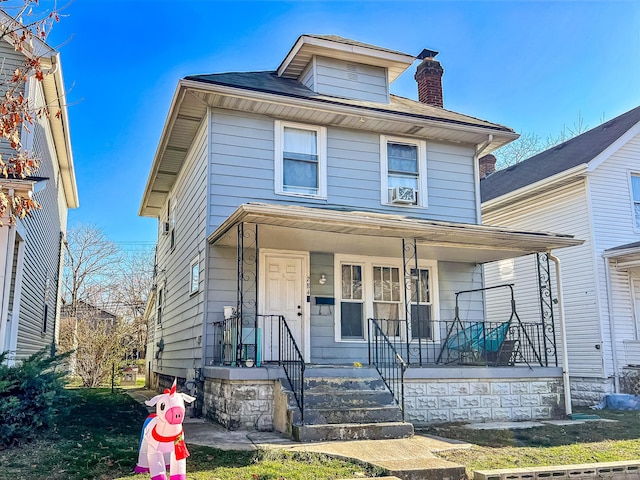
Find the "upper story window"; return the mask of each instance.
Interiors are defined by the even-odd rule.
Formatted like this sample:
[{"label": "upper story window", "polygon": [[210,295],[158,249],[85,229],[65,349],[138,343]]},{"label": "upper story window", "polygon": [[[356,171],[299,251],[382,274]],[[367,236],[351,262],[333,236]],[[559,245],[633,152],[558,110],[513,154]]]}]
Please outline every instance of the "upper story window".
[{"label": "upper story window", "polygon": [[195,256],[192,260],[190,264],[190,294],[198,293],[199,289],[199,283],[200,279],[199,272],[199,256]]},{"label": "upper story window", "polygon": [[327,194],[326,128],[287,122],[275,121],[275,190],[277,194],[326,198]]},{"label": "upper story window", "polygon": [[640,229],[640,174],[631,174],[631,181],[632,197],[634,213],[634,225],[636,229]]},{"label": "upper story window", "polygon": [[424,142],[416,140],[381,136],[381,203],[385,204],[427,207],[426,166],[426,146]]}]

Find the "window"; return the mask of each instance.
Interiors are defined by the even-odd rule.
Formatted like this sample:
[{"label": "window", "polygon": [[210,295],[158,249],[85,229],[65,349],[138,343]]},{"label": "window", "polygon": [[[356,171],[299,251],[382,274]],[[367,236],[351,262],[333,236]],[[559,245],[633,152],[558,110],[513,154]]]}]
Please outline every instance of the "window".
[{"label": "window", "polygon": [[327,193],[326,138],[326,128],[286,122],[275,121],[275,190],[277,194],[326,198]]},{"label": "window", "polygon": [[407,286],[410,297],[409,322],[405,322],[406,316],[404,299],[405,291],[404,270],[401,259],[342,255],[335,255],[336,298],[337,304],[335,333],[336,341],[363,341],[367,339],[368,319],[375,318],[383,333],[390,337],[405,337],[408,333],[411,340],[436,340],[437,333],[433,327],[437,314],[438,295],[433,286],[437,284],[437,262],[428,260],[419,261],[418,269],[411,269],[411,281],[407,280]]},{"label": "window", "polygon": [[341,339],[364,339],[364,311],[362,273],[362,265],[343,264],[341,267],[341,291],[340,314],[342,320],[341,325]]},{"label": "window", "polygon": [[431,319],[431,304],[432,306],[430,279],[430,269],[411,269],[411,321],[410,323],[412,339],[433,339]]},{"label": "window", "polygon": [[198,293],[199,289],[199,259],[197,255],[191,262],[190,267],[190,294]]},{"label": "window", "polygon": [[426,171],[426,143],[421,141],[381,136],[381,203],[386,204],[427,207]]},{"label": "window", "polygon": [[157,297],[157,324],[161,324],[162,322],[162,314],[164,299],[164,287],[160,287],[158,288]]},{"label": "window", "polygon": [[400,332],[399,320],[402,307],[401,296],[400,269],[396,267],[373,266],[373,317],[380,320],[379,324],[383,332],[388,336],[398,336]]},{"label": "window", "polygon": [[175,247],[175,237],[176,215],[176,203],[175,198],[173,202],[168,202],[168,219],[170,231],[169,234],[170,237],[169,242],[170,248],[172,251]]},{"label": "window", "polygon": [[640,229],[640,174],[631,174],[631,185],[632,195],[634,214],[634,225],[636,229]]}]

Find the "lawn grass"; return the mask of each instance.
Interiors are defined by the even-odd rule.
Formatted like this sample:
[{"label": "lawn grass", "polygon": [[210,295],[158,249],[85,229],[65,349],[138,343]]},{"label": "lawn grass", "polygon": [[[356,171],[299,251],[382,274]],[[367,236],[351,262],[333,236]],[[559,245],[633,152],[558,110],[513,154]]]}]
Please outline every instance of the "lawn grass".
[{"label": "lawn grass", "polygon": [[[33,443],[0,451],[0,480],[18,479],[41,480],[80,480],[85,479],[108,480],[144,480],[148,475],[132,475],[137,458],[140,430],[148,411],[118,388],[114,393],[106,389],[73,389],[73,409],[68,417],[60,418],[55,431],[42,434],[44,438]],[[302,454],[277,451],[255,451],[251,452],[225,451],[212,448],[189,445],[191,455],[187,461],[188,480],[239,479],[259,480],[268,479],[331,479],[382,475],[381,470],[316,454]]]},{"label": "lawn grass", "polygon": [[[640,458],[640,412],[603,410],[596,413],[604,419],[616,420],[616,422],[588,421],[582,424],[562,426],[549,425],[525,429],[499,430],[471,430],[458,425],[445,425],[419,429],[424,433],[462,440],[476,445],[470,449],[439,452],[438,456],[457,463],[465,465],[469,474],[472,470],[577,464],[629,460],[636,460]],[[595,413],[590,410],[579,410],[575,413]]]}]

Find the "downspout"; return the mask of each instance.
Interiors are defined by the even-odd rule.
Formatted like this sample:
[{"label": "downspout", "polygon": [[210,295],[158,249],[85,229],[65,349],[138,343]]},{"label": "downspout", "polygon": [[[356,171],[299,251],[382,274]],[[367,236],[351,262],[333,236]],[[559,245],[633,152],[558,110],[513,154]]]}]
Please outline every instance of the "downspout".
[{"label": "downspout", "polygon": [[608,307],[608,316],[610,335],[612,360],[614,383],[614,393],[618,393],[620,391],[619,387],[618,370],[618,363],[615,331],[613,319],[613,307],[611,281],[611,272],[609,259],[605,257],[605,279],[607,287]]},{"label": "downspout", "polygon": [[479,159],[483,153],[489,145],[493,140],[493,135],[489,134],[486,141],[476,146],[474,158],[474,183],[476,187],[475,191],[476,213],[476,224],[482,224],[481,200],[480,189]]},{"label": "downspout", "polygon": [[551,252],[548,252],[548,258],[554,262],[556,269],[557,299],[558,303],[559,323],[561,339],[562,357],[562,373],[564,389],[565,410],[567,417],[572,415],[571,395],[569,372],[568,357],[565,325],[564,308],[562,296],[562,280],[560,259],[552,254]]}]

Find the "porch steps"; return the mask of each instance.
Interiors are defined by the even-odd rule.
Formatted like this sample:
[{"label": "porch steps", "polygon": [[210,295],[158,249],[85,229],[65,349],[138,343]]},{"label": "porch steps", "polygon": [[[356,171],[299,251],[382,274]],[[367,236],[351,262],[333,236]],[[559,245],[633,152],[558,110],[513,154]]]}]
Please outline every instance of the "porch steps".
[{"label": "porch steps", "polygon": [[289,403],[289,418],[291,422],[291,432],[294,439],[303,442],[318,442],[336,440],[372,440],[406,438],[413,436],[413,425],[402,421],[402,412],[384,383],[374,368],[336,367],[312,367],[305,370],[304,410],[304,424],[302,424],[299,412],[292,393],[288,391]]}]

